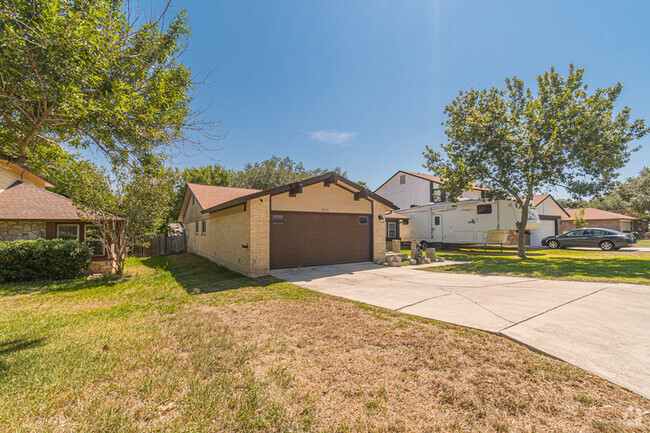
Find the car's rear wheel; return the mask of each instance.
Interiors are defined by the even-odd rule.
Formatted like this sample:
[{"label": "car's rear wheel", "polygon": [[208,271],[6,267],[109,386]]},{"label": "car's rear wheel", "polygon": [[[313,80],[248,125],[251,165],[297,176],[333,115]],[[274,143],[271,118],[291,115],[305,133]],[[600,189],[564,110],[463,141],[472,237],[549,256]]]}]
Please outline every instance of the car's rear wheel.
[{"label": "car's rear wheel", "polygon": [[606,241],[602,241],[599,245],[602,251],[610,251],[615,250],[615,246],[613,242],[605,240]]},{"label": "car's rear wheel", "polygon": [[560,245],[558,241],[553,239],[547,242],[547,246],[551,249],[556,249],[560,247]]}]

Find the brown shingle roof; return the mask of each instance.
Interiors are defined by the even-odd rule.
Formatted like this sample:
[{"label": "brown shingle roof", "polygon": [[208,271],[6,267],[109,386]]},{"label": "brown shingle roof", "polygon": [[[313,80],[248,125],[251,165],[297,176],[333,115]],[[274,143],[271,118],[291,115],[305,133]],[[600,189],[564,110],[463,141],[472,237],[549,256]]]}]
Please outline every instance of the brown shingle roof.
[{"label": "brown shingle roof", "polygon": [[388,219],[411,219],[408,217],[403,215],[396,212],[388,212],[390,213],[386,213],[385,218]]},{"label": "brown shingle roof", "polygon": [[[632,217],[608,211],[592,208],[585,208],[584,220],[621,220],[623,219],[628,220],[636,220],[637,218]],[[566,209],[567,213],[571,216],[568,218],[563,218],[563,220],[572,221],[576,219],[574,215],[582,209]]]},{"label": "brown shingle roof", "polygon": [[207,185],[188,183],[187,185],[203,210],[205,210],[218,205],[240,197],[255,193],[261,190],[230,187]]},{"label": "brown shingle roof", "polygon": [[77,209],[71,200],[65,197],[30,184],[18,181],[1,193],[0,194],[0,220],[79,220]]},{"label": "brown shingle roof", "polygon": [[533,198],[533,205],[536,206],[540,204],[543,201],[551,195],[549,194],[544,194],[542,195],[534,195]]}]

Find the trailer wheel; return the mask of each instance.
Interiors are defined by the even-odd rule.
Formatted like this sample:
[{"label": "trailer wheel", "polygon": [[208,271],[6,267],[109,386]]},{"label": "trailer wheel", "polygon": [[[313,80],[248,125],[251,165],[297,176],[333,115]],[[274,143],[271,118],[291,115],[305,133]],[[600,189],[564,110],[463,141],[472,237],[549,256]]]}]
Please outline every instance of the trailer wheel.
[{"label": "trailer wheel", "polygon": [[422,240],[420,243],[421,248],[425,249],[430,247],[429,242],[425,240]]}]

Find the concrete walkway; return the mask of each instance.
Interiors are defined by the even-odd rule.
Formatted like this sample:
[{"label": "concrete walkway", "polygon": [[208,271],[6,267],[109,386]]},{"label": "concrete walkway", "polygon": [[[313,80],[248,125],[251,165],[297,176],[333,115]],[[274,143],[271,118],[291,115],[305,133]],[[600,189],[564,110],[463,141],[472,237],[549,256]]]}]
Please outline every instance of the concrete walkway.
[{"label": "concrete walkway", "polygon": [[573,364],[650,399],[650,286],[625,284],[590,283],[539,279],[426,272],[412,267],[392,268],[369,264],[352,264],[279,271],[273,275],[305,288],[401,312],[501,334],[543,352]]}]

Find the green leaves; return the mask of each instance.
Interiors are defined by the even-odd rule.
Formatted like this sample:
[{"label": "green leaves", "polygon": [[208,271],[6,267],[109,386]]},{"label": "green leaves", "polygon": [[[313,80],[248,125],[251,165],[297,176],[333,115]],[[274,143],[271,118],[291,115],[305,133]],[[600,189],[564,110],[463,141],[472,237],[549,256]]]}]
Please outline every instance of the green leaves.
[{"label": "green leaves", "polygon": [[[620,83],[605,89],[596,89],[591,95],[587,91],[587,85],[583,82],[584,70],[570,65],[567,76],[563,77],[552,68],[537,78],[537,93],[525,87],[524,82],[516,77],[505,79],[505,90],[495,88],[463,92],[444,109],[448,120],[443,124],[449,141],[442,145],[445,157],[427,146],[424,166],[446,180],[443,188],[451,197],[456,197],[473,182],[482,184],[507,193],[521,205],[530,203],[534,193],[544,192],[559,185],[576,194],[593,193],[612,187],[620,169],[627,163],[632,152],[639,148],[628,148],[629,141],[643,137],[649,131],[643,120],[630,121],[630,110],[627,106],[615,114],[615,103],[622,90]],[[520,233],[519,256],[525,257],[523,238]],[[523,226],[526,211],[521,213]]]},{"label": "green leaves", "polygon": [[570,65],[567,76],[563,77],[553,68],[537,78],[538,89],[536,93],[525,87],[523,82],[516,77],[505,79],[505,90],[495,88],[463,92],[444,109],[448,117],[444,125],[449,141],[442,145],[446,158],[428,147],[424,154],[426,162],[424,166],[450,180],[444,188],[452,191],[475,182],[508,192],[514,197],[526,196],[530,192],[540,192],[554,186],[563,186],[572,191],[596,191],[611,186],[620,168],[626,164],[635,148],[629,149],[628,143],[645,135],[648,131],[643,120],[632,120],[629,107],[615,113],[615,103],[622,90],[620,83],[605,89],[597,89],[590,95],[587,91],[587,85],[583,82],[584,70]]},{"label": "green leaves", "polygon": [[36,0],[27,2],[14,0],[0,3],[0,44],[3,48],[0,58],[0,151],[25,159],[38,160],[46,149],[53,147],[92,148],[105,154],[112,162],[119,164],[131,159],[139,160],[151,154],[160,154],[169,146],[185,139],[189,127],[191,92],[193,84],[190,70],[177,60],[189,35],[187,15],[181,10],[164,27],[160,18],[130,20],[126,12],[128,4],[121,0]]}]

